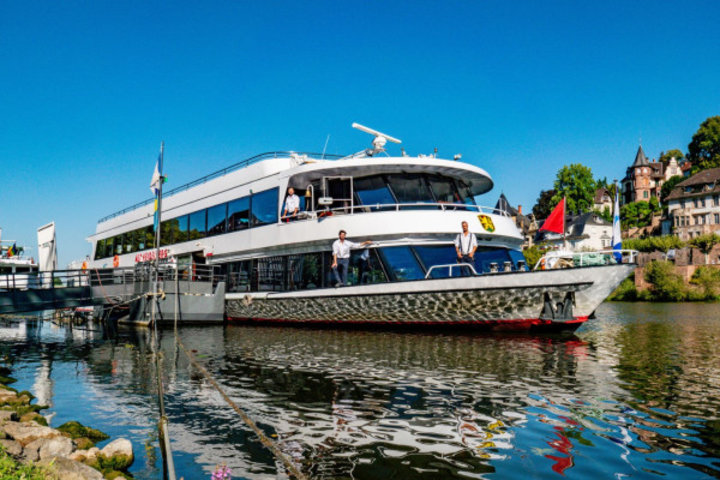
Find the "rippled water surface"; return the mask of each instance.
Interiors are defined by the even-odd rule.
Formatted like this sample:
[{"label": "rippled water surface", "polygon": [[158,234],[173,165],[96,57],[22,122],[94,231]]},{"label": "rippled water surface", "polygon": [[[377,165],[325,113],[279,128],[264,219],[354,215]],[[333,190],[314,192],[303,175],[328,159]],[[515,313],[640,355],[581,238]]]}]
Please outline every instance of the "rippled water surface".
[{"label": "rippled water surface", "polygon": [[[572,337],[356,331],[241,326],[182,328],[181,338],[233,399],[304,473],[312,478],[399,479],[426,478],[720,478],[720,304],[606,304]],[[157,442],[157,405],[148,331],[121,330],[117,339],[105,339],[99,330],[70,330],[45,322],[26,321],[0,323],[0,354],[11,360],[17,388],[30,390],[48,405],[52,427],[72,418],[133,442],[137,458],[130,472],[138,479],[162,478]],[[282,466],[179,350],[171,331],[164,331],[161,343],[163,372],[176,468],[186,479],[207,478],[215,465],[225,463],[232,468],[234,478],[284,478]]]}]

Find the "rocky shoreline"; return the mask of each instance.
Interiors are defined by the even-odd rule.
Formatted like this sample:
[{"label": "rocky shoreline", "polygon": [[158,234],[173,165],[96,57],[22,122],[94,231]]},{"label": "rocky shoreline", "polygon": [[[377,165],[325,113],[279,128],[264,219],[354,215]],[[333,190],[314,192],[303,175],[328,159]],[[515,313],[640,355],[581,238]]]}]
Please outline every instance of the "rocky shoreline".
[{"label": "rocky shoreline", "polygon": [[[131,442],[122,438],[110,442],[101,449],[94,444],[106,440],[110,437],[97,430],[83,426],[78,422],[68,422],[57,428],[48,427],[44,417],[37,412],[48,407],[32,404],[34,397],[27,391],[20,392],[8,386],[14,379],[7,377],[9,369],[0,366],[0,456],[8,456],[18,463],[39,467],[44,473],[43,478],[55,478],[59,480],[100,480],[105,479],[132,478],[127,472],[134,459]],[[29,478],[22,474],[11,478]]]}]

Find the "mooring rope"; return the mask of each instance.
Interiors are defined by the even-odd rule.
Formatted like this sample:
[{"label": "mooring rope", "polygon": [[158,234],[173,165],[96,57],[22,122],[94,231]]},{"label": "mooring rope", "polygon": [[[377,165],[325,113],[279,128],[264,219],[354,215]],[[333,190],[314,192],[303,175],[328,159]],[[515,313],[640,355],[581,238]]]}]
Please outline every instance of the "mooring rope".
[{"label": "mooring rope", "polygon": [[187,356],[193,366],[199,370],[203,375],[213,386],[253,432],[258,436],[262,444],[272,452],[284,465],[292,476],[300,480],[306,480],[307,478],[277,446],[275,442],[266,436],[255,423],[225,392],[205,368],[199,364],[192,353],[188,351],[180,339],[176,334],[176,340],[181,348]]}]

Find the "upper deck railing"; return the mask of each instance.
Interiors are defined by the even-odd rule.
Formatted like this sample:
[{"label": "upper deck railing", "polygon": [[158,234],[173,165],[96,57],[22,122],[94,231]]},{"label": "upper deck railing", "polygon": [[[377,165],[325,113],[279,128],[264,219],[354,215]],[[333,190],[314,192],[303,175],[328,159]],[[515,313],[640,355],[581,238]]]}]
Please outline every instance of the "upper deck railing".
[{"label": "upper deck railing", "polygon": [[369,204],[343,206],[339,207],[300,212],[295,216],[284,216],[280,218],[280,222],[310,220],[320,218],[327,216],[389,211],[422,210],[465,211],[474,211],[479,213],[499,215],[499,216],[510,217],[509,213],[503,210],[480,205],[460,203],[434,202],[419,202],[417,203]]},{"label": "upper deck railing", "polygon": [[[322,159],[335,160],[346,157],[344,155],[301,152],[279,151],[273,151],[260,154],[249,158],[190,182],[162,193],[163,197],[167,197],[186,190],[209,181],[263,160],[273,158],[287,157],[294,155],[313,157]],[[151,198],[101,218],[97,223],[100,223],[147,205],[154,203],[154,198]]]}]

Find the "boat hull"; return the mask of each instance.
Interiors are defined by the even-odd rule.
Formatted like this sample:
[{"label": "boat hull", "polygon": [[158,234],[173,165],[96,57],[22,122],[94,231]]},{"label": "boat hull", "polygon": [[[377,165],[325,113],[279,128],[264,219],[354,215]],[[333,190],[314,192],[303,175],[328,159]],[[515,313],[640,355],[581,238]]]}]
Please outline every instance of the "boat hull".
[{"label": "boat hull", "polygon": [[459,325],[480,327],[497,330],[573,330],[585,321],[623,279],[633,271],[634,265],[615,265],[559,270],[494,274],[470,277],[425,280],[290,292],[270,292],[230,293],[226,295],[226,314],[231,319],[261,322],[285,322],[308,324],[361,325],[365,324],[404,325]]}]

